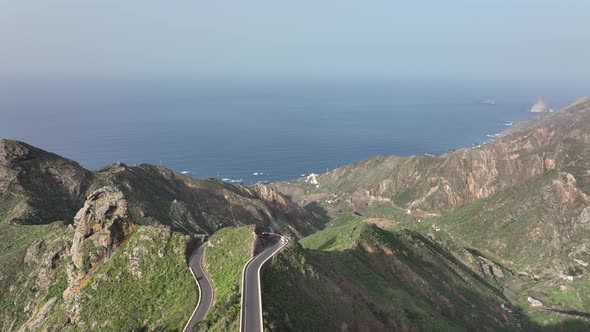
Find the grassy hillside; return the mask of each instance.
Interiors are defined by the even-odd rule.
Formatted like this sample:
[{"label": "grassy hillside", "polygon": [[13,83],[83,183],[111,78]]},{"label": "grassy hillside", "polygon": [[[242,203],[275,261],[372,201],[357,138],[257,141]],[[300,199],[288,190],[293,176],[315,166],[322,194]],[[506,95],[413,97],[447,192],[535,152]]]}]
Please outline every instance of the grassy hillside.
[{"label": "grassy hillside", "polygon": [[[447,233],[456,240],[470,247],[478,248],[511,265],[514,269],[532,274],[567,273],[571,269],[586,269],[574,260],[590,261],[590,254],[585,249],[590,243],[590,229],[580,217],[590,202],[585,193],[579,188],[575,177],[567,172],[552,171],[529,179],[491,196],[474,202],[437,218],[425,221],[420,224],[405,224],[405,226],[440,236]],[[433,231],[435,227],[441,229],[441,235]]]},{"label": "grassy hillside", "polygon": [[60,221],[46,225],[10,225],[6,223],[0,223],[0,295],[0,330],[5,331],[16,329],[20,326],[41,306],[53,298],[59,298],[67,286],[65,266],[65,262],[62,258],[70,243],[71,232]]},{"label": "grassy hillside", "polygon": [[184,260],[186,239],[183,235],[171,232],[164,228],[143,227],[138,229],[116,254],[92,276],[80,291],[83,296],[78,295],[80,308],[78,326],[83,329],[96,327],[120,330],[146,329],[151,330],[178,330],[185,325],[197,302],[197,288]]},{"label": "grassy hillside", "polygon": [[322,231],[309,236],[303,239],[299,242],[303,248],[307,249],[316,250],[329,251],[349,249],[355,246],[355,240],[359,235],[363,227],[360,227],[362,218],[353,216],[344,215],[339,217],[332,221],[329,227]]},{"label": "grassy hillside", "polygon": [[[12,330],[24,325],[36,330],[43,329],[73,330],[104,329],[114,330],[161,329],[172,330],[180,328],[188,319],[196,303],[197,296],[194,281],[184,261],[184,255],[186,240],[184,235],[173,233],[164,228],[140,227],[111,258],[88,278],[72,299],[64,299],[63,294],[68,285],[68,270],[71,263],[68,253],[71,242],[72,231],[59,222],[47,225],[16,225],[0,224],[0,244],[2,248],[0,259],[3,268],[0,273],[0,285],[3,291],[0,297],[0,318],[3,330]],[[76,317],[72,322],[68,317]]]},{"label": "grassy hillside", "polygon": [[184,261],[186,237],[162,227],[140,227],[109,260],[85,280],[72,299],[58,296],[49,316],[40,324],[40,328],[67,330],[75,331],[80,330],[179,330],[186,324],[198,298],[196,285]]},{"label": "grassy hillside", "polygon": [[378,331],[411,329],[430,330],[468,330],[478,328],[494,329],[515,327],[516,318],[500,308],[506,301],[498,290],[485,282],[438,245],[418,233],[407,231],[391,233],[354,219],[350,219],[302,240],[302,244],[306,249],[295,243],[291,244],[272,261],[272,265],[264,271],[263,295],[266,325],[273,331],[330,331],[343,328],[355,330],[366,328]]},{"label": "grassy hillside", "polygon": [[214,303],[205,320],[199,324],[196,329],[200,331],[222,331],[237,330],[239,326],[241,291],[241,280],[243,268],[250,258],[254,239],[254,225],[223,228],[214,234],[210,239],[204,256],[205,270],[208,274],[214,286]]}]

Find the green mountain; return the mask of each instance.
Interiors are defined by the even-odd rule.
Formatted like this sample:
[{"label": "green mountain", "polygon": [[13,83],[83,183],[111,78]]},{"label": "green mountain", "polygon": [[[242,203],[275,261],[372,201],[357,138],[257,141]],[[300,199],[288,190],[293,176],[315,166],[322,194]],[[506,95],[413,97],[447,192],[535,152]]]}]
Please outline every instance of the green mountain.
[{"label": "green mountain", "polygon": [[406,230],[392,233],[353,218],[320,232],[291,245],[276,258],[265,272],[263,297],[265,304],[267,324],[271,331],[298,331],[369,330],[373,331],[412,330],[484,330],[515,329],[520,320],[517,314],[509,312],[511,305],[501,292],[471,270],[446,250],[427,237],[417,232]]}]

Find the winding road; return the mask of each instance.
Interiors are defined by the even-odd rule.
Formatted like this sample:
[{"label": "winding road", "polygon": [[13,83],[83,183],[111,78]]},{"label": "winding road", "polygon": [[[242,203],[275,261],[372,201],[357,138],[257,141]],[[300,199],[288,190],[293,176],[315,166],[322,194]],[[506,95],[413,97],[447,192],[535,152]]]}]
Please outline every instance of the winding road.
[{"label": "winding road", "polygon": [[268,234],[270,235],[263,235],[270,241],[269,245],[260,253],[250,260],[244,267],[242,278],[242,291],[240,328],[240,332],[263,332],[262,306],[261,293],[260,273],[262,266],[288,243],[287,238]]},{"label": "winding road", "polygon": [[189,259],[189,265],[191,271],[199,289],[199,299],[196,307],[189,321],[182,332],[184,332],[192,330],[196,324],[204,319],[213,301],[213,297],[214,293],[212,284],[203,269],[202,265],[202,261],[208,242],[205,242],[196,249]]}]

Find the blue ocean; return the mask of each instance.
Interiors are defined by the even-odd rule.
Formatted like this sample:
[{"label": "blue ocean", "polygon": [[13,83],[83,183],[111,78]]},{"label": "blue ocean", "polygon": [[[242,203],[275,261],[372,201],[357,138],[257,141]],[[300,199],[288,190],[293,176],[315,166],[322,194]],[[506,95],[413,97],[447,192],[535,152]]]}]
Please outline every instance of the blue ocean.
[{"label": "blue ocean", "polygon": [[221,80],[157,79],[29,79],[5,79],[0,82],[0,137],[20,140],[78,161],[87,168],[94,169],[119,161],[129,164],[146,163],[161,165],[197,178],[214,177],[237,180],[241,179],[246,183],[291,179],[305,174],[321,172],[376,155],[442,154],[450,150],[487,142],[491,136],[505,129],[507,124],[526,120],[534,115],[528,112],[537,97],[543,96],[557,109],[585,93],[563,84],[508,82],[423,81],[349,80]]}]

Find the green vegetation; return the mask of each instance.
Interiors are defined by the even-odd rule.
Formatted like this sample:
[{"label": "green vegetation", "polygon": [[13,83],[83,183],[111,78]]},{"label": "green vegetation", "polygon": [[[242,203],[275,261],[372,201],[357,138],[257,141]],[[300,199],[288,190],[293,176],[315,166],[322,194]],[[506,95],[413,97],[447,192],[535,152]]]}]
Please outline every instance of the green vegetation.
[{"label": "green vegetation", "polygon": [[[432,219],[420,226],[425,227],[430,224],[437,224],[445,232],[469,246],[481,249],[498,257],[512,261],[517,269],[536,267],[544,263],[539,257],[549,257],[556,254],[555,245],[541,245],[536,241],[554,237],[555,231],[564,227],[557,223],[557,215],[575,217],[575,211],[581,211],[584,202],[573,203],[566,211],[560,201],[562,193],[560,189],[555,187],[554,182],[559,180],[563,176],[554,171],[549,171],[542,175],[531,178],[490,196],[454,210],[438,218]],[[560,245],[567,246],[576,245],[583,239],[588,232],[577,231]]]},{"label": "green vegetation", "polygon": [[205,320],[197,327],[201,330],[216,331],[224,331],[237,330],[239,326],[241,291],[241,280],[243,268],[250,258],[254,236],[255,225],[247,225],[249,226],[223,228],[214,234],[210,239],[204,255],[205,270],[214,285],[214,302]]},{"label": "green vegetation", "polygon": [[[65,264],[55,257],[64,253],[69,244],[68,236],[71,235],[60,221],[49,225],[11,225],[4,223],[0,223],[0,281],[0,316],[0,330],[12,330],[12,328],[21,326],[35,311],[38,306],[42,306],[45,302],[61,293],[65,288]],[[61,276],[56,280],[52,280],[51,275]],[[29,248],[35,248],[26,255]],[[38,272],[43,271],[43,276]]]},{"label": "green vegetation", "polygon": [[551,302],[565,308],[575,308],[580,311],[590,312],[590,278],[587,274],[581,277],[576,279],[572,282],[562,282],[551,289],[549,296]]},{"label": "green vegetation", "polygon": [[344,215],[335,219],[328,228],[305,238],[300,241],[300,243],[304,248],[309,249],[322,250],[326,251],[333,250],[341,250],[351,248],[354,244],[354,239],[356,239],[361,229],[361,225],[359,222],[361,218],[348,215]]},{"label": "green vegetation", "polygon": [[300,241],[301,245],[293,243],[275,257],[263,275],[263,294],[266,324],[271,331],[329,331],[347,327],[353,330],[368,328],[379,330],[413,329],[442,331],[481,328],[495,329],[513,326],[515,320],[504,321],[500,314],[500,304],[507,302],[497,290],[478,277],[441,247],[418,233],[407,231],[390,233],[363,222],[357,217],[342,217],[335,220],[333,226]]},{"label": "green vegetation", "polygon": [[141,330],[179,330],[186,324],[197,302],[197,288],[184,259],[186,240],[184,236],[159,227],[139,227],[123,246],[102,266],[98,269],[92,277],[80,290],[79,299],[80,310],[77,325],[83,329],[104,329],[120,331]]},{"label": "green vegetation", "polygon": [[[584,332],[588,331],[590,324],[589,320],[583,318],[531,307],[527,300],[527,294],[523,294],[517,299],[516,304],[518,305],[519,311],[524,317],[522,326],[524,331],[554,332],[552,331],[575,332]],[[522,314],[526,311],[526,315]]]}]

